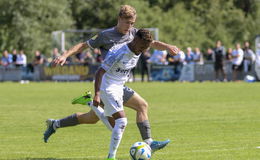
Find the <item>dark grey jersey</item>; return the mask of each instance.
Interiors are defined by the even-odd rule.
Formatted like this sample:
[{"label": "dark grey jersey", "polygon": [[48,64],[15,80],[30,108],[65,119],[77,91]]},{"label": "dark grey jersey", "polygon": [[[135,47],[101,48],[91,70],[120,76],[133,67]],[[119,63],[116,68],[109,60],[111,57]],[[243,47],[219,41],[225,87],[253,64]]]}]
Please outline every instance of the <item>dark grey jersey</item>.
[{"label": "dark grey jersey", "polygon": [[118,32],[115,27],[114,27],[102,31],[87,41],[88,46],[92,48],[99,48],[101,51],[102,58],[105,59],[105,57],[110,48],[111,48],[116,45],[128,43],[133,40],[134,36],[138,30],[135,28],[131,28],[129,32],[127,34],[123,34]]}]

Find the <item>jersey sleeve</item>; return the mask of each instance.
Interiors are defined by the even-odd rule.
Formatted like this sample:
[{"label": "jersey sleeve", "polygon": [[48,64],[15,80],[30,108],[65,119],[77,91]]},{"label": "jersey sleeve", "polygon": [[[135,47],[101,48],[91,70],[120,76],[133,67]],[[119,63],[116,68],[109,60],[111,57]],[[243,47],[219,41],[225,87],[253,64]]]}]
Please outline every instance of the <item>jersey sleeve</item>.
[{"label": "jersey sleeve", "polygon": [[106,71],[107,71],[116,63],[121,59],[123,55],[119,53],[115,52],[117,53],[109,52],[106,57],[105,59],[101,65],[102,68]]},{"label": "jersey sleeve", "polygon": [[94,49],[95,48],[100,48],[104,43],[104,37],[105,39],[104,34],[103,35],[101,31],[100,33],[97,34],[90,39],[86,41],[86,42],[90,48]]}]

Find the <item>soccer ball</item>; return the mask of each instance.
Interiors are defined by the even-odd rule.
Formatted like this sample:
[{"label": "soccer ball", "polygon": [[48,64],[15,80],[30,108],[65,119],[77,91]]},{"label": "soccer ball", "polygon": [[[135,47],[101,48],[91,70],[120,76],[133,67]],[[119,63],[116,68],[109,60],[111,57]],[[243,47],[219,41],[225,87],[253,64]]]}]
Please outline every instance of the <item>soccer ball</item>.
[{"label": "soccer ball", "polygon": [[131,160],[150,160],[151,158],[151,149],[149,145],[143,142],[138,142],[134,143],[130,149],[130,154]]}]

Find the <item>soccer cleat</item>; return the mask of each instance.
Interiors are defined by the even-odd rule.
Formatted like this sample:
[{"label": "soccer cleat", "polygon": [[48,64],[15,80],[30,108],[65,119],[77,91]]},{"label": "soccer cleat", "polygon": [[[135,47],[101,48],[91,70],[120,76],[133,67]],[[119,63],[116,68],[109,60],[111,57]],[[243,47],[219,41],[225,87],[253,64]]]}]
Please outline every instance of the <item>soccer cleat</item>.
[{"label": "soccer cleat", "polygon": [[165,140],[167,141],[153,141],[150,145],[150,146],[152,150],[152,152],[154,152],[163,148],[171,141],[169,140]]},{"label": "soccer cleat", "polygon": [[50,119],[46,120],[47,129],[46,130],[44,133],[44,138],[43,138],[45,143],[47,143],[48,140],[50,136],[56,132],[53,127],[53,124],[55,120],[53,119]]},{"label": "soccer cleat", "polygon": [[82,96],[75,98],[72,100],[72,104],[80,104],[85,105],[93,100],[91,96],[91,92],[89,91],[87,92]]}]

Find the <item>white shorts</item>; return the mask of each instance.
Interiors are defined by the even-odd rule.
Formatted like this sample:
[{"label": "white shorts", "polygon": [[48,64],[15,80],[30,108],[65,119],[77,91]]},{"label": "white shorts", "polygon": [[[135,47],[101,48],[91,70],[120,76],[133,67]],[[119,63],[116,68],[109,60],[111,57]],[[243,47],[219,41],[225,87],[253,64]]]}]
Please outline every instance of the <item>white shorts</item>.
[{"label": "white shorts", "polygon": [[100,95],[100,97],[102,101],[104,104],[104,112],[105,116],[110,116],[111,118],[113,114],[117,112],[125,110],[123,108],[123,89],[120,90],[106,91],[101,90]]}]

